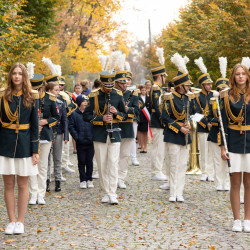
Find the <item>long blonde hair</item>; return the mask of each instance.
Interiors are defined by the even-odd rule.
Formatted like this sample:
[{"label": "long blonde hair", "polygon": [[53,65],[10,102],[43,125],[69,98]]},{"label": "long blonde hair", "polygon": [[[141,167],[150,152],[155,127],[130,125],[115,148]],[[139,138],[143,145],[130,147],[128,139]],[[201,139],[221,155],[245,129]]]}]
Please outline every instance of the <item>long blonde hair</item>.
[{"label": "long blonde hair", "polygon": [[230,91],[230,100],[234,103],[238,102],[240,99],[240,95],[238,91],[237,90],[237,84],[235,80],[235,78],[236,70],[241,67],[245,72],[247,77],[246,86],[246,91],[244,95],[244,101],[247,105],[250,100],[250,76],[249,71],[245,65],[240,64],[236,64],[233,69],[231,75],[229,79],[229,85],[231,90]]},{"label": "long blonde hair", "polygon": [[32,87],[29,78],[28,73],[24,65],[20,63],[15,63],[12,67],[8,75],[7,86],[5,92],[4,97],[7,101],[11,102],[13,101],[13,97],[14,85],[12,81],[12,74],[15,69],[15,68],[19,67],[22,71],[22,77],[23,81],[22,88],[24,99],[23,98],[23,103],[25,107],[30,109],[32,105],[33,101],[32,92]]}]

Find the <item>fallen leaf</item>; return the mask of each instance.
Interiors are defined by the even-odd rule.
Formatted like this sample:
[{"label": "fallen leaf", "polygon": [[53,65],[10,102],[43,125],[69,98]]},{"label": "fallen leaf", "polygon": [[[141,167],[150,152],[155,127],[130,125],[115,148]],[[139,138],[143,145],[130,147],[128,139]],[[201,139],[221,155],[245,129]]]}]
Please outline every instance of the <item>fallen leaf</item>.
[{"label": "fallen leaf", "polygon": [[37,233],[43,232],[39,229],[37,229]]},{"label": "fallen leaf", "polygon": [[6,240],[5,243],[8,244],[12,242],[16,242],[15,241],[14,239],[9,239],[11,240]]},{"label": "fallen leaf", "polygon": [[112,243],[109,245],[112,247],[114,247],[114,244]]}]

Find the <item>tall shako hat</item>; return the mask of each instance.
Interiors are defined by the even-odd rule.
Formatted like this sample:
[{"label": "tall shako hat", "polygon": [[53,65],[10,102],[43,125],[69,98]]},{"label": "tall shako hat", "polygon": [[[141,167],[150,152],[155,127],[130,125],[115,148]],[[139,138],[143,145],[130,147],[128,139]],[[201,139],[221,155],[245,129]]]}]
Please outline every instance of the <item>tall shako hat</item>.
[{"label": "tall shako hat", "polygon": [[27,66],[27,70],[30,80],[32,87],[32,89],[38,89],[43,86],[43,84],[44,76],[42,74],[38,74],[34,73],[34,68],[35,64],[31,62],[28,62],[26,66]]},{"label": "tall shako hat", "polygon": [[132,81],[133,76],[130,66],[131,65],[127,62],[125,62],[125,69],[127,73],[127,78],[130,78]]},{"label": "tall shako hat", "polygon": [[207,74],[207,69],[203,61],[203,59],[201,56],[199,59],[195,59],[194,61],[195,63],[199,68],[203,74],[198,78],[198,81],[200,85],[211,83],[213,83],[213,82],[209,74],[208,72]]},{"label": "tall shako hat", "polygon": [[52,61],[48,58],[43,57],[42,61],[48,66],[52,74],[53,75],[50,75],[46,77],[45,78],[45,79],[47,83],[52,82],[59,82],[59,77],[58,73],[60,74],[59,66],[61,69],[60,65],[56,65],[52,63]]},{"label": "tall shako hat", "polygon": [[60,83],[58,84],[62,85],[65,85],[65,77],[61,76],[59,77]]},{"label": "tall shako hat", "polygon": [[175,64],[178,69],[177,76],[172,79],[173,83],[174,83],[175,87],[183,85],[188,85],[192,84],[190,79],[189,76],[188,71],[186,67],[186,61],[188,60],[184,60],[184,59],[180,54],[176,53],[171,57],[171,62]]},{"label": "tall shako hat", "polygon": [[247,67],[249,70],[250,68],[250,58],[248,57],[242,57],[241,65],[243,65]]},{"label": "tall shako hat", "polygon": [[227,58],[225,57],[219,57],[219,62],[221,75],[222,77],[217,79],[215,84],[216,86],[216,88],[225,88],[229,87],[229,80],[230,79],[226,78],[227,65]]},{"label": "tall shako hat", "polygon": [[165,69],[165,61],[163,48],[157,48],[156,50],[156,54],[158,57],[158,61],[159,59],[160,66],[159,66],[155,68],[151,69],[152,76],[165,75],[167,76]]},{"label": "tall shako hat", "polygon": [[114,86],[115,78],[115,74],[110,74],[112,73],[105,71],[107,72],[101,72],[100,75],[100,80],[103,86],[108,89],[112,89]]}]

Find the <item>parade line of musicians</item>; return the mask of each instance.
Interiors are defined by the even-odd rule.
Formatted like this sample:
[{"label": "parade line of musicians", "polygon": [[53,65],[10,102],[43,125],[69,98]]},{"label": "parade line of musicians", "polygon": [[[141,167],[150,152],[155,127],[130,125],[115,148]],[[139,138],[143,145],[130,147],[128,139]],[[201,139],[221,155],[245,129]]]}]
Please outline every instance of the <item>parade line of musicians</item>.
[{"label": "parade line of musicians", "polygon": [[[240,232],[250,232],[250,95],[249,58],[245,57],[232,69],[230,77],[226,77],[227,58],[219,57],[221,77],[216,80],[214,87],[216,91],[212,90],[213,82],[201,57],[194,61],[201,71],[198,80],[200,89],[193,88],[186,65],[190,59],[175,53],[170,60],[176,65],[177,75],[172,80],[166,92],[162,87],[167,78],[164,63],[151,70],[153,83],[148,93],[145,84],[139,92],[132,83],[133,77],[128,65],[122,62],[115,69],[104,66],[99,81],[95,81],[95,89],[83,93],[82,84],[75,84],[74,94],[64,91],[65,82],[60,66],[53,64],[49,57],[41,60],[51,69],[51,75],[46,77],[35,73],[34,63],[28,63],[26,67],[20,63],[16,63],[9,72],[6,87],[0,90],[0,171],[4,184],[4,195],[9,221],[4,234],[24,234],[24,219],[28,202],[31,206],[36,204],[45,205],[45,195],[50,189],[52,166],[56,192],[61,191],[62,171],[63,164],[65,171],[73,172],[69,165],[69,140],[73,140],[74,150],[77,154],[80,184],[80,188],[92,188],[93,158],[96,163],[101,188],[103,195],[101,202],[118,206],[117,188],[126,189],[126,178],[128,170],[128,160],[131,156],[132,165],[139,165],[136,156],[136,136],[139,141],[140,153],[147,153],[147,130],[153,137],[151,172],[153,181],[165,181],[159,188],[169,190],[169,202],[184,202],[183,193],[191,140],[190,133],[191,118],[196,121],[199,138],[200,166],[202,172],[201,181],[215,182],[217,191],[230,191],[230,198],[234,221],[231,231]],[[244,220],[243,225],[240,216],[240,190],[242,182],[244,187]],[[17,181],[18,192],[16,217],[16,201],[14,191],[15,181]],[[162,174],[164,169],[168,175]]]}]

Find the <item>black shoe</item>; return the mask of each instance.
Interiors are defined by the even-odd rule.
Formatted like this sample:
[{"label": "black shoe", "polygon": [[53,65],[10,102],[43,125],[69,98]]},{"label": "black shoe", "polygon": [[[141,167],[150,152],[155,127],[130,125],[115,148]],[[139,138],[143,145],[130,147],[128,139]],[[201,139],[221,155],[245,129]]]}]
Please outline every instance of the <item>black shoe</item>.
[{"label": "black shoe", "polygon": [[61,191],[60,182],[61,181],[55,181],[55,192],[60,192]]},{"label": "black shoe", "polygon": [[46,192],[50,192],[50,186],[49,186],[50,184],[50,180],[48,178],[46,181]]}]

